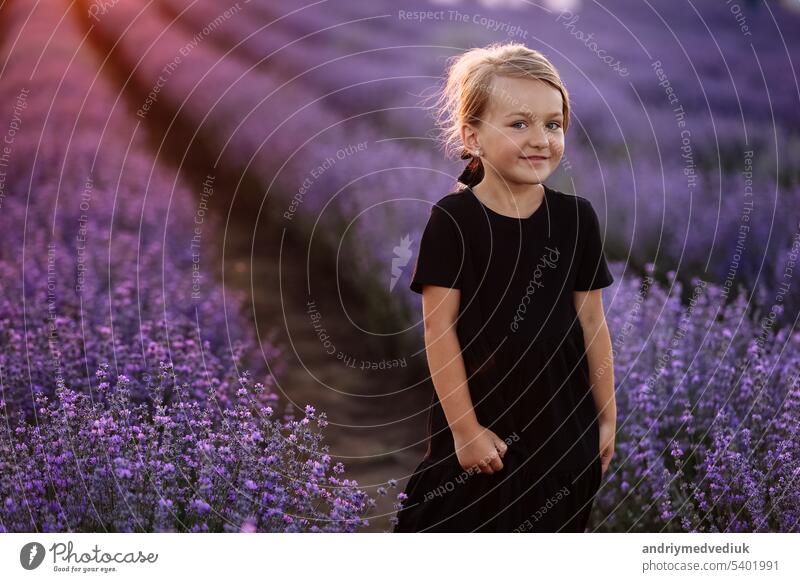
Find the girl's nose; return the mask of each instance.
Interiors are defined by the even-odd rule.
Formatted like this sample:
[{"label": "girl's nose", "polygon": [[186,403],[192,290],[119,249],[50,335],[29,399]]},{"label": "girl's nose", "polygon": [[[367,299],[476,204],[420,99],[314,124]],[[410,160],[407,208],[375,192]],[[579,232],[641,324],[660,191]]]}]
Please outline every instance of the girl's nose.
[{"label": "girl's nose", "polygon": [[538,147],[547,146],[548,142],[546,132],[543,128],[538,128],[534,127],[531,131],[529,142],[531,149]]}]

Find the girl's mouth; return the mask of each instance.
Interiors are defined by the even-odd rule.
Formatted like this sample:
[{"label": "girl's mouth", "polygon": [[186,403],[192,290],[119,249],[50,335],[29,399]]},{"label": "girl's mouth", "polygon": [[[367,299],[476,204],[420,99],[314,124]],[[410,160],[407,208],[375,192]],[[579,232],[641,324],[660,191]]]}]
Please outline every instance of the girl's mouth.
[{"label": "girl's mouth", "polygon": [[548,159],[550,157],[546,156],[526,156],[528,157],[523,156],[521,159],[527,160],[532,162],[539,161],[543,161]]}]

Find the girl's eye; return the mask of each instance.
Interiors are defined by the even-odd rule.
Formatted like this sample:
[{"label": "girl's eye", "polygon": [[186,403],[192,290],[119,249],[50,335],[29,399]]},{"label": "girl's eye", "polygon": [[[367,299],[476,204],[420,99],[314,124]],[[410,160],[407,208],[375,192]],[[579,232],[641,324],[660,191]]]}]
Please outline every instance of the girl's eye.
[{"label": "girl's eye", "polygon": [[[551,129],[556,130],[557,130],[561,127],[559,123],[557,122],[551,122],[546,125],[551,126],[556,126]],[[528,123],[523,120],[520,120],[515,122],[510,126],[515,127],[516,127],[520,124],[524,124]]]}]

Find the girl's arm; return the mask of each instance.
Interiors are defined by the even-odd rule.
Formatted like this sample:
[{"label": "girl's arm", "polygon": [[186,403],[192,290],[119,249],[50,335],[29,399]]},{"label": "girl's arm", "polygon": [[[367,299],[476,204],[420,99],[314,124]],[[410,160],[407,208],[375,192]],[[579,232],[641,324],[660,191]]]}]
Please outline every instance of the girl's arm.
[{"label": "girl's arm", "polygon": [[433,383],[453,436],[458,458],[465,470],[477,466],[481,472],[490,473],[501,470],[503,466],[500,457],[505,454],[508,445],[494,433],[480,424],[475,413],[468,386],[466,371],[456,330],[456,325],[460,303],[460,290],[432,285],[423,285],[423,312],[426,353]]},{"label": "girl's arm", "polygon": [[603,473],[605,472],[613,454],[616,425],[616,407],[614,385],[612,345],[604,313],[601,289],[586,291],[574,291],[574,304],[583,331],[589,368],[592,393],[598,415],[597,415],[600,432],[600,451]]},{"label": "girl's arm", "polygon": [[423,289],[423,312],[426,353],[433,383],[449,425],[454,432],[473,430],[479,425],[468,388],[465,367],[456,330],[456,323],[460,302],[460,290],[430,285],[425,285]]}]

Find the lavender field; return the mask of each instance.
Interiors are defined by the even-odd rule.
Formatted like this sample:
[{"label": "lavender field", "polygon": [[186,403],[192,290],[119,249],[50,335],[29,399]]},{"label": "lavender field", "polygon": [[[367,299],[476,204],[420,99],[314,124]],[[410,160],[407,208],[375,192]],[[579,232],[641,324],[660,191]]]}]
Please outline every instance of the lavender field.
[{"label": "lavender field", "polygon": [[420,299],[407,288],[430,205],[452,189],[464,163],[440,149],[427,99],[440,81],[446,59],[468,48],[507,38],[541,50],[557,65],[571,94],[573,118],[561,167],[548,184],[589,198],[599,214],[616,282],[604,292],[613,346],[618,414],[617,447],[591,519],[590,532],[791,532],[800,530],[800,292],[795,272],[800,246],[800,94],[795,65],[800,59],[800,14],[786,2],[694,3],[426,1],[317,2],[217,1],[8,3],[0,6],[0,277],[0,411],[0,531],[388,531],[404,484],[422,454],[431,389],[422,336]]}]

